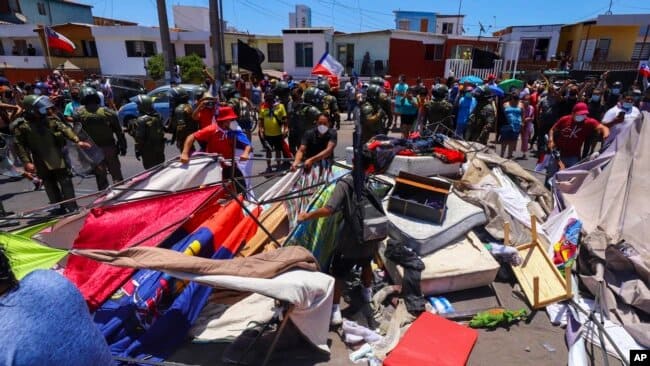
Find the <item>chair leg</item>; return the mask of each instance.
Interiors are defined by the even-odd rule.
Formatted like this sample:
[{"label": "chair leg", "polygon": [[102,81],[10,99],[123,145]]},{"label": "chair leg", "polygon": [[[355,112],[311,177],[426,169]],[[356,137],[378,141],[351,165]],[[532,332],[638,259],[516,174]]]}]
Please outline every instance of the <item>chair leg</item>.
[{"label": "chair leg", "polygon": [[278,341],[284,330],[291,314],[294,308],[294,304],[288,306],[288,308],[284,315],[284,317],[270,346],[263,361],[262,366],[266,366],[270,360],[272,354],[276,346]]}]

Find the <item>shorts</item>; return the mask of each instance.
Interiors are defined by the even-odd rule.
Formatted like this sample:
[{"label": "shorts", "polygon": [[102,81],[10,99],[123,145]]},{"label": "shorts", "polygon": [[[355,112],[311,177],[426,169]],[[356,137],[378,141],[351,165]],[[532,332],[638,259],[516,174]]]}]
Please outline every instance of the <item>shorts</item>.
[{"label": "shorts", "polygon": [[354,266],[362,267],[370,264],[372,257],[360,258],[346,258],[340,253],[334,253],[330,267],[330,274],[336,278],[344,278],[350,274]]},{"label": "shorts", "polygon": [[269,146],[274,150],[272,151],[283,151],[283,142],[284,138],[282,135],[274,136],[266,136],[265,134],[264,138],[267,142]]}]

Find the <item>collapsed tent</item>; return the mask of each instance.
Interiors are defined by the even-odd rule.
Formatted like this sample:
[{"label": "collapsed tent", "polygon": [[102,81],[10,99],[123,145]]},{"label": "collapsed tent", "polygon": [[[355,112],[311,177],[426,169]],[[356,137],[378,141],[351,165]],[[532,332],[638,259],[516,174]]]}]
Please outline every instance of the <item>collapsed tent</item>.
[{"label": "collapsed tent", "polygon": [[614,142],[599,158],[556,173],[555,182],[555,192],[563,207],[573,208],[582,222],[588,235],[583,239],[583,245],[578,262],[580,279],[594,296],[599,296],[604,308],[610,313],[610,320],[621,324],[643,346],[650,347],[650,288],[650,246],[647,241],[650,231],[647,223],[650,218],[650,207],[644,198],[650,190],[650,183],[645,176],[650,169],[650,127],[647,122],[650,118],[649,113],[644,113],[644,121],[640,121],[620,133]]}]

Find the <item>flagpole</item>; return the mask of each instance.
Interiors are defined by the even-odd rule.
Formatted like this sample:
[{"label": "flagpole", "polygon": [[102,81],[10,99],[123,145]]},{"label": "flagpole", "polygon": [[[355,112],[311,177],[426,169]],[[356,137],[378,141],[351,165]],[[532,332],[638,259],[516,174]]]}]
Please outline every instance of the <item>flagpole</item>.
[{"label": "flagpole", "polygon": [[46,26],[45,26],[41,29],[43,29],[43,36],[45,40],[46,49],[46,53],[47,57],[46,60],[47,66],[50,71],[52,70],[52,64],[50,50],[49,46],[49,42],[47,34],[45,27],[48,27]]}]

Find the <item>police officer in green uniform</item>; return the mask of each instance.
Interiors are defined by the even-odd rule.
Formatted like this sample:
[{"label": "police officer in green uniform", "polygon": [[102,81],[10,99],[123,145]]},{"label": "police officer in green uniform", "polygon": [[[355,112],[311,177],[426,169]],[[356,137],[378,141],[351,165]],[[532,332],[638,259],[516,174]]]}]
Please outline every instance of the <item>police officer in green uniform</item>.
[{"label": "police officer in green uniform", "polygon": [[290,113],[291,95],[291,89],[286,81],[281,80],[277,83],[272,91],[275,96],[279,99],[280,103],[282,103],[288,113]]},{"label": "police officer in green uniform", "polygon": [[141,115],[135,120],[129,130],[135,141],[135,155],[138,160],[142,159],[143,166],[145,170],[165,162],[164,150],[165,146],[164,129],[160,114],[153,109],[153,99],[146,95],[138,95],[135,100],[138,110]]},{"label": "police officer in green uniform", "polygon": [[229,106],[232,107],[238,117],[237,120],[241,128],[246,134],[250,142],[256,119],[253,113],[252,103],[247,98],[239,96],[239,93],[234,84],[226,81],[221,87],[221,91],[226,101],[225,106]]},{"label": "police officer in green uniform", "polygon": [[74,113],[73,118],[74,122],[80,124],[82,129],[88,136],[102,151],[105,159],[95,167],[94,174],[96,179],[98,190],[102,190],[108,187],[108,181],[107,176],[109,172],[114,183],[124,180],[121,170],[121,166],[118,155],[125,156],[127,149],[127,145],[125,137],[115,112],[105,107],[100,107],[100,98],[95,89],[87,86],[80,91],[80,99],[81,107]]},{"label": "police officer in green uniform", "polygon": [[289,128],[289,141],[292,152],[297,150],[300,146],[304,133],[308,130],[314,127],[319,115],[323,112],[318,108],[322,107],[325,94],[322,90],[312,87],[308,87],[303,93],[303,103],[297,107],[296,116],[295,120],[291,121]]},{"label": "police officer in green uniform", "polygon": [[[92,146],[86,142],[81,141],[69,126],[58,118],[52,109],[54,106],[47,96],[28,95],[24,98],[22,103],[24,114],[12,122],[12,128],[15,138],[15,146],[19,157],[28,173],[37,173],[43,181],[50,204],[74,198],[75,194],[71,179],[71,173],[66,163],[62,150],[67,140],[71,141],[81,148],[86,149]],[[71,212],[78,208],[75,200],[61,204],[60,213]]]},{"label": "police officer in green uniform", "polygon": [[326,80],[322,80],[317,83],[317,88],[321,90],[325,93],[323,100],[323,113],[328,114],[330,120],[334,127],[338,130],[340,129],[340,118],[337,100],[335,96],[331,95],[331,90],[329,82]]},{"label": "police officer in green uniform", "polygon": [[170,89],[170,110],[173,111],[170,120],[169,131],[172,135],[172,143],[176,143],[177,148],[182,152],[184,143],[187,137],[198,130],[198,124],[192,117],[193,110],[189,102],[189,93],[183,88],[178,86]]},{"label": "police officer in green uniform", "polygon": [[380,92],[378,100],[378,104],[383,110],[386,115],[386,122],[385,123],[388,130],[392,127],[387,125],[387,123],[393,120],[392,113],[392,102],[390,96],[386,93],[384,88],[385,82],[383,78],[379,76],[373,76],[369,81],[369,85],[376,85],[380,88]]},{"label": "police officer in green uniform", "polygon": [[475,141],[485,145],[487,144],[490,132],[494,129],[496,120],[496,112],[491,98],[491,93],[487,87],[478,87],[472,92],[477,101],[476,107],[469,118],[468,125],[465,135],[465,139],[468,141]]},{"label": "police officer in green uniform", "polygon": [[376,85],[370,85],[366,92],[366,101],[361,105],[360,112],[360,123],[362,128],[361,139],[363,144],[367,143],[370,139],[378,134],[385,133],[387,121],[385,112],[379,103],[379,99],[381,91],[380,87]]},{"label": "police officer in green uniform", "polygon": [[447,129],[439,129],[439,132],[450,136],[453,131],[453,105],[447,100],[448,88],[445,84],[436,84],[432,89],[432,100],[425,104],[425,109],[426,123],[430,126],[434,125],[431,130],[432,132],[435,128],[435,124],[439,123],[447,127]]}]

